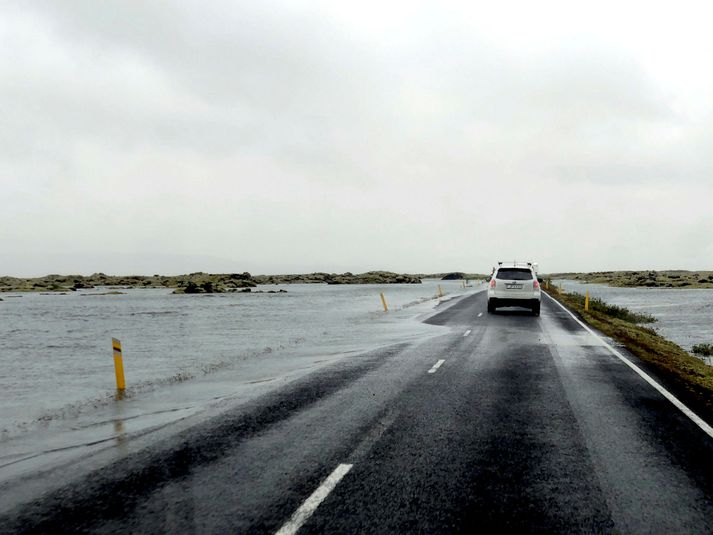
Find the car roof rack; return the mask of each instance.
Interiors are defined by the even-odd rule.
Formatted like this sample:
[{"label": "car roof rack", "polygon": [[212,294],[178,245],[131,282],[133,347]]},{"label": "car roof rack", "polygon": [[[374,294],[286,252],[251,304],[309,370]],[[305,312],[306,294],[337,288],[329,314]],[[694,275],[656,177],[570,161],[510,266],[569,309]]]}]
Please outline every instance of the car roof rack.
[{"label": "car roof rack", "polygon": [[[508,267],[533,267],[533,262],[529,262],[517,261],[516,260],[512,262],[507,262]],[[502,266],[505,262],[501,261],[498,261],[498,266]]]}]

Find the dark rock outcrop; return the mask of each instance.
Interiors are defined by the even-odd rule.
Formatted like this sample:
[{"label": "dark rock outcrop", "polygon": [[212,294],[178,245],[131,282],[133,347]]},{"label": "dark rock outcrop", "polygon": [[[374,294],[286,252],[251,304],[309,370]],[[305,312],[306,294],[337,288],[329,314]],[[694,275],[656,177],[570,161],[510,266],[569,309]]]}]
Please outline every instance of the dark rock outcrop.
[{"label": "dark rock outcrop", "polygon": [[185,275],[169,276],[154,275],[150,276],[131,275],[127,276],[117,276],[98,273],[89,276],[75,275],[60,275],[56,274],[35,278],[0,277],[0,292],[63,292],[90,289],[98,287],[119,288],[173,288],[176,294],[202,294],[234,292],[255,287],[260,284],[320,283],[325,284],[419,284],[422,278],[418,275],[402,274],[385,271],[372,271],[359,274],[347,272],[341,274],[321,272],[305,274],[271,275],[252,276],[249,272],[222,274],[212,274],[197,272]]},{"label": "dark rock outcrop", "polygon": [[345,273],[340,275],[334,274],[330,275],[325,281],[328,284],[420,284],[422,279],[409,275],[383,271],[373,271],[355,275],[349,273]]},{"label": "dark rock outcrop", "polygon": [[384,271],[371,271],[366,273],[356,274],[346,272],[341,274],[333,273],[317,272],[305,274],[261,275],[252,278],[259,284],[293,284],[297,283],[308,284],[316,283],[337,285],[335,284],[383,284],[402,283],[417,284],[421,283],[420,277],[414,275],[400,274]]}]

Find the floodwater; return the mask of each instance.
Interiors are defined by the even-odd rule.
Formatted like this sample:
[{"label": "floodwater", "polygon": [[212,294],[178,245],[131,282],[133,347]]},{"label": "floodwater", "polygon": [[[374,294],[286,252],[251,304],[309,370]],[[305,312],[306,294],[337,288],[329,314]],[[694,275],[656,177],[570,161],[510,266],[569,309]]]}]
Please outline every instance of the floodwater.
[{"label": "floodwater", "polygon": [[554,283],[563,283],[565,291],[584,294],[588,289],[591,297],[600,298],[608,303],[625,307],[633,311],[649,313],[657,318],[657,322],[647,325],[688,351],[695,345],[701,343],[713,343],[713,289],[677,289],[655,288],[620,288],[597,284],[586,284],[578,281],[564,280]]},{"label": "floodwater", "polygon": [[[434,298],[440,283],[447,298],[479,290],[479,286],[464,289],[461,282],[427,280],[421,285],[352,285],[338,286],[303,284],[258,287],[264,291],[284,289],[288,293],[242,293],[199,295],[173,295],[167,289],[126,289],[124,295],[99,295],[107,289],[86,290],[62,295],[0,293],[0,441],[39,428],[47,430],[93,426],[115,414],[115,382],[111,342],[112,336],[122,341],[128,398],[121,406],[125,416],[134,418],[147,411],[163,414],[169,419],[180,417],[183,411],[194,412],[206,404],[258,383],[271,381],[380,346],[441,334],[442,329],[416,321],[417,316],[433,309],[440,300]],[[383,291],[391,311],[384,314],[379,295]],[[154,399],[151,409],[143,406],[140,400]]]},{"label": "floodwater", "polygon": [[[33,477],[61,466],[70,467],[75,476],[125,453],[251,399],[340,359],[352,359],[375,347],[420,340],[447,332],[447,328],[424,324],[420,320],[454,297],[484,290],[482,283],[464,290],[460,281],[425,280],[422,285],[357,285],[353,286],[303,285],[261,286],[262,291],[285,289],[288,293],[248,293],[201,295],[172,295],[168,289],[123,290],[124,295],[99,295],[107,289],[79,291],[67,295],[1,294],[0,311],[0,487],[22,480],[11,492],[0,492],[0,512],[66,481],[63,477]],[[713,341],[713,290],[630,289],[563,281],[566,291],[589,292],[613,304],[654,314],[659,320],[653,327],[686,349],[697,343]],[[126,398],[116,400],[111,337],[122,341],[127,385]],[[378,293],[384,292],[391,311],[384,313]],[[439,283],[447,297],[436,298]]]}]

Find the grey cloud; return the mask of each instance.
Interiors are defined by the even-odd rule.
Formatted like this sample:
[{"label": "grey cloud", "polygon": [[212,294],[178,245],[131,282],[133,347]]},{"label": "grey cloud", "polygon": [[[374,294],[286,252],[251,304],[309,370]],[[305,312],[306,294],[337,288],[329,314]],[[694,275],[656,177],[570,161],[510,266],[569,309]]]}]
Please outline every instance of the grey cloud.
[{"label": "grey cloud", "polygon": [[[225,243],[240,242],[236,260],[279,271],[280,263],[317,269],[389,267],[414,271],[463,269],[496,256],[536,256],[556,269],[588,268],[597,258],[633,265],[646,251],[644,226],[660,225],[636,214],[628,214],[631,230],[614,244],[597,238],[597,219],[623,226],[622,206],[606,207],[622,188],[672,187],[673,182],[710,186],[712,128],[704,118],[688,118],[678,111],[675,97],[649,74],[635,55],[590,37],[561,43],[548,53],[501,49],[440,8],[410,15],[411,33],[381,42],[346,26],[316,4],[244,2],[64,2],[15,3],[6,9],[5,28],[0,37],[14,54],[0,61],[0,164],[7,210],[0,217],[5,246],[18,254],[54,240],[59,250],[71,244],[76,252],[98,250],[97,242],[109,235],[127,251],[149,249],[148,227],[169,256],[176,250],[189,257],[185,239],[201,245],[200,258],[220,257]],[[586,243],[596,243],[601,257],[568,257],[578,233]],[[111,199],[126,216],[110,222],[102,215]],[[587,219],[578,204],[583,196],[598,203]],[[544,232],[554,228],[551,251],[542,249]],[[654,197],[647,210],[661,213],[665,201]],[[498,238],[500,230],[518,238],[506,247]],[[673,260],[683,246],[671,244],[667,254]],[[498,196],[499,184],[512,188],[507,198]],[[674,221],[681,236],[693,235]]]}]

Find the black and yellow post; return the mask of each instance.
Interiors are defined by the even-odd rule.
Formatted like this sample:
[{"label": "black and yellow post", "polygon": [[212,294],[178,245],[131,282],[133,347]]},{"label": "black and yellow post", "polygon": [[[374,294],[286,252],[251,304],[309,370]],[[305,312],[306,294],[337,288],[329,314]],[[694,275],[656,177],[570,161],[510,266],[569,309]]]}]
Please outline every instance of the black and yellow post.
[{"label": "black and yellow post", "polygon": [[123,395],[125,388],[125,381],[123,365],[123,361],[121,343],[118,339],[112,338],[113,353],[114,359],[115,370],[117,389],[119,395]]}]

